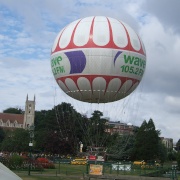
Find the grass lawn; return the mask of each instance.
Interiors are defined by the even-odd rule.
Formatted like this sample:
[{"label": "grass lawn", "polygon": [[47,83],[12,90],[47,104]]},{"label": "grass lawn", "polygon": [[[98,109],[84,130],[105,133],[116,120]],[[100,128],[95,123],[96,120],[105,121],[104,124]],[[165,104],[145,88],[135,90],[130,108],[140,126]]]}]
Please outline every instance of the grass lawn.
[{"label": "grass lawn", "polygon": [[26,174],[19,173],[21,174],[16,174],[24,180],[79,180],[84,178],[80,177],[76,177],[66,176],[68,177],[61,176],[55,177],[57,176],[50,176],[38,175],[34,175],[34,174],[30,176],[29,176]]},{"label": "grass lawn", "polygon": [[28,175],[28,171],[14,171],[16,174],[24,180],[59,180],[72,180],[83,179],[83,172],[84,174],[86,170],[86,166],[84,165],[78,165],[60,164],[61,165],[57,164],[55,166],[55,169],[46,169],[40,172],[41,171],[31,171],[30,176]]}]

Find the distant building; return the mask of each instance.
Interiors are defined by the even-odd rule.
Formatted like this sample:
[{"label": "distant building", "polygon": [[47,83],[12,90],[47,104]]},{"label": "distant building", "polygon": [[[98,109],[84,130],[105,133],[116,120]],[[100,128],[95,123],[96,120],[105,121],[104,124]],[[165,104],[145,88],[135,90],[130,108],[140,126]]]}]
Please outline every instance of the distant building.
[{"label": "distant building", "polygon": [[135,128],[132,124],[128,123],[128,124],[120,122],[120,121],[115,122],[113,121],[108,121],[107,123],[109,126],[109,128],[105,130],[107,131],[105,132],[109,132],[111,134],[118,133],[120,135],[130,134],[134,134],[134,128]]},{"label": "distant building", "polygon": [[173,150],[173,139],[171,138],[167,138],[161,137],[161,140],[163,144],[164,144],[168,151]]},{"label": "distant building", "polygon": [[23,114],[14,114],[4,113],[0,113],[0,127],[7,128],[23,128],[24,116]]},{"label": "distant building", "polygon": [[24,114],[18,114],[4,113],[0,113],[0,127],[5,128],[21,128],[28,129],[28,127],[34,124],[35,112],[35,97],[34,95],[34,100],[30,101],[29,99],[28,101],[28,94],[26,99],[25,106],[25,110]]}]

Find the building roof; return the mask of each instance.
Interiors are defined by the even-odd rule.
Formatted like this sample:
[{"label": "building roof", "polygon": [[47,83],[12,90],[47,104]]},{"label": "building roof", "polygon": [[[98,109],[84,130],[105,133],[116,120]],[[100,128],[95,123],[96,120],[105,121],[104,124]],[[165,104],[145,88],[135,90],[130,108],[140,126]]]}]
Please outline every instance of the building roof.
[{"label": "building roof", "polygon": [[18,122],[16,123],[23,124],[24,118],[24,114],[18,114],[4,113],[0,113],[0,120],[4,121],[2,122],[7,122],[8,120],[12,123],[14,123],[16,121]]}]

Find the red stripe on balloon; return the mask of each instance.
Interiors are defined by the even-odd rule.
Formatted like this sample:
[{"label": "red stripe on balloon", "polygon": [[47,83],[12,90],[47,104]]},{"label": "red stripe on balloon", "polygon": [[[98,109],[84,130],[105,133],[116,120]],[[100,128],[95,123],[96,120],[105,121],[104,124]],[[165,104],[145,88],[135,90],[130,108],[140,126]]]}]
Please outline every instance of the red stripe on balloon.
[{"label": "red stripe on balloon", "polygon": [[141,40],[139,36],[140,35],[137,35],[141,46],[141,50],[140,48],[139,53],[144,54],[142,55],[146,55],[146,53],[143,49],[142,41]]},{"label": "red stripe on balloon", "polygon": [[81,77],[85,78],[89,80],[92,92],[93,94],[93,88],[92,83],[95,78],[100,77],[104,78],[106,82],[106,84],[105,93],[107,90],[107,86],[108,88],[109,83],[112,79],[116,78],[120,79],[122,83],[117,92],[118,93],[121,88],[126,81],[128,80],[132,80],[132,82],[133,82],[131,87],[130,86],[130,90],[131,88],[136,82],[138,82],[140,81],[132,78],[123,77],[115,76],[99,75],[74,75],[72,76],[68,76],[57,78],[56,80],[58,83],[58,80],[62,81],[69,91],[70,91],[66,83],[65,84],[65,80],[69,78],[70,79],[74,81],[72,82],[74,82],[76,86],[79,91],[80,92],[81,92],[77,82],[80,77]]},{"label": "red stripe on balloon", "polygon": [[83,46],[79,46],[75,45],[73,41],[75,32],[79,24],[82,19],[78,21],[76,25],[73,30],[70,40],[69,44],[64,48],[60,48],[59,43],[60,40],[65,30],[68,26],[64,29],[60,36],[57,44],[55,49],[52,53],[52,54],[59,51],[63,50],[67,50],[81,48],[113,48],[121,50],[129,50],[135,52],[137,52],[141,54],[145,55],[145,52],[143,50],[141,41],[138,35],[138,38],[141,46],[139,51],[136,50],[132,47],[129,34],[125,26],[119,21],[123,26],[126,32],[127,37],[128,39],[128,43],[126,47],[122,48],[119,47],[114,43],[113,38],[112,27],[110,22],[108,18],[107,18],[109,29],[110,34],[109,32],[110,39],[108,43],[109,44],[107,44],[103,46],[98,45],[93,42],[93,34],[94,22],[96,17],[95,16],[92,20],[90,30],[89,38],[88,42],[84,45]]},{"label": "red stripe on balloon", "polygon": [[56,52],[61,51],[60,47],[59,46],[59,42],[61,37],[63,33],[66,28],[64,28],[64,29],[60,35],[57,43],[54,51],[51,51],[51,55]]}]

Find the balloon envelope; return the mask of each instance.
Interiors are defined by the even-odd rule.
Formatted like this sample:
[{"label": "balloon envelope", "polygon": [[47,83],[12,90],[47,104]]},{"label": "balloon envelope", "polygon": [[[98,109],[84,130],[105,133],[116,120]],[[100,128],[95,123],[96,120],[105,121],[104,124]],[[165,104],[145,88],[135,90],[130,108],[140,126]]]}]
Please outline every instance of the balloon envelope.
[{"label": "balloon envelope", "polygon": [[71,23],[61,30],[57,36],[53,45],[51,55],[51,66],[53,74],[59,86],[66,94],[75,99],[86,102],[95,103],[105,103],[119,100],[125,97],[135,90],[142,78],[146,67],[146,55],[144,45],[140,38],[130,26],[121,21],[109,17],[99,16],[89,17],[77,20]]}]

